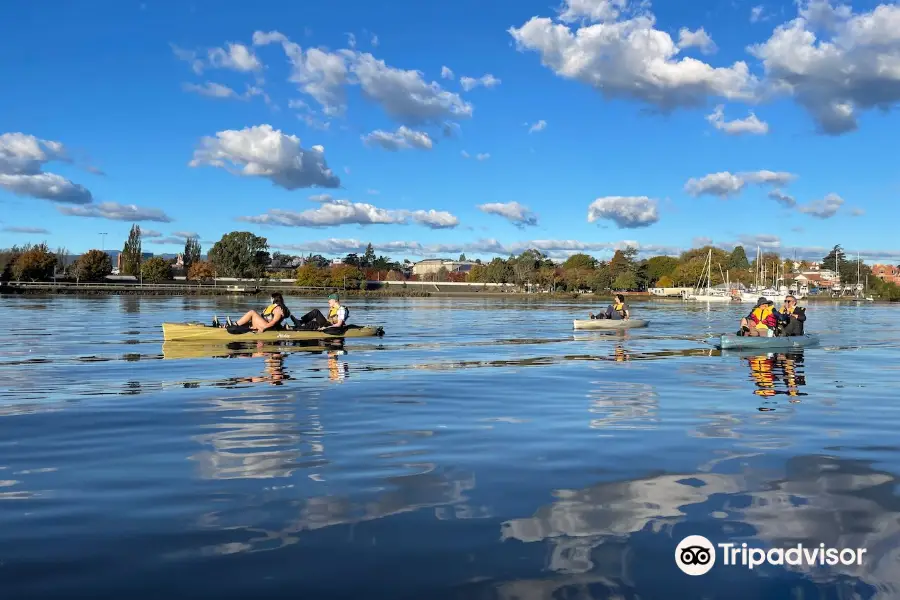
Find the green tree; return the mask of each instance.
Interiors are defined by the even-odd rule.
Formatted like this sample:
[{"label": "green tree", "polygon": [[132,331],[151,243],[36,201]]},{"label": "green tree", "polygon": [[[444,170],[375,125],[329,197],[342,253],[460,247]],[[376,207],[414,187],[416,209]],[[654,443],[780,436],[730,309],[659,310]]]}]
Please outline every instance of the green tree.
[{"label": "green tree", "polygon": [[615,281],[620,275],[627,274],[634,275],[636,271],[636,265],[637,249],[630,246],[622,250],[616,250],[612,258],[609,263],[610,273]]},{"label": "green tree", "polygon": [[357,267],[361,266],[362,262],[358,254],[354,253],[349,253],[343,260],[343,264],[352,266]]},{"label": "green tree", "polygon": [[597,267],[591,271],[585,270],[579,270],[586,274],[588,287],[594,292],[604,292],[613,288],[613,278],[609,264],[605,263],[600,263]]},{"label": "green tree", "polygon": [[34,246],[27,245],[23,251],[17,258],[13,265],[12,269],[14,278],[19,281],[25,279],[33,281],[42,280],[47,280],[53,277],[54,271],[57,261],[56,255],[49,250],[46,243],[42,243]]},{"label": "green tree", "polygon": [[467,259],[465,253],[461,253],[459,257],[459,262],[467,262]]},{"label": "green tree", "polygon": [[637,286],[636,277],[631,273],[623,272],[616,277],[613,283],[613,289],[620,291],[627,291],[634,290]]},{"label": "green tree", "polygon": [[745,250],[742,246],[738,245],[733,249],[726,265],[726,268],[730,270],[743,269],[748,269],[750,266]]},{"label": "green tree", "polygon": [[128,237],[125,243],[122,253],[122,274],[136,276],[140,274],[141,267],[142,253],[141,230],[137,224],[133,224]]},{"label": "green tree", "polygon": [[369,268],[373,267],[376,260],[376,255],[372,244],[370,242],[366,248],[363,257],[362,257],[360,266],[364,268]]},{"label": "green tree", "polygon": [[675,270],[679,265],[678,259],[668,256],[654,256],[646,261],[646,274],[647,278],[651,284],[655,283],[659,287],[672,287],[670,286],[663,286],[658,283],[661,278],[667,276],[671,277]]},{"label": "green tree", "polygon": [[161,257],[155,256],[146,260],[141,266],[141,276],[144,282],[156,283],[171,280],[171,266],[168,260]]},{"label": "green tree", "polygon": [[93,281],[99,281],[103,279],[112,272],[112,263],[110,257],[106,252],[96,249],[92,249],[78,258],[75,264],[75,273],[78,280]]},{"label": "green tree", "polygon": [[563,264],[563,268],[567,270],[572,269],[594,269],[597,262],[595,258],[586,254],[580,253],[571,255]]},{"label": "green tree", "polygon": [[12,270],[16,260],[23,250],[15,245],[11,248],[0,250],[0,281],[8,281],[12,279]]},{"label": "green tree", "polygon": [[316,255],[310,254],[306,259],[306,264],[311,263],[320,268],[324,269],[330,266],[331,262],[327,259],[321,255],[317,254]]},{"label": "green tree", "polygon": [[193,237],[186,240],[182,257],[185,273],[189,273],[192,265],[201,260],[201,246],[198,239]]},{"label": "green tree", "polygon": [[492,260],[486,267],[486,273],[487,281],[493,283],[512,283],[514,276],[513,269],[506,260],[498,257]]},{"label": "green tree", "polygon": [[270,261],[267,238],[254,235],[250,232],[243,231],[226,233],[220,240],[213,245],[208,254],[209,259],[215,267],[218,276],[259,279],[265,275],[266,267]]}]

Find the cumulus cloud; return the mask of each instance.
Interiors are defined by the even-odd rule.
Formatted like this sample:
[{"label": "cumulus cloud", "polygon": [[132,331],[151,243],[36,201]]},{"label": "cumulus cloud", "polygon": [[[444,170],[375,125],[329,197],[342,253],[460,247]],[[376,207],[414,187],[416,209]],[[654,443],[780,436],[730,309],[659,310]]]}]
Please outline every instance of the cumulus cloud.
[{"label": "cumulus cloud", "polygon": [[503,217],[519,228],[523,228],[526,226],[537,226],[537,215],[532,212],[528,207],[514,201],[506,203],[489,203],[478,205],[477,208],[487,214],[491,214]]},{"label": "cumulus cloud", "polygon": [[91,203],[93,199],[91,193],[84,187],[56,174],[43,172],[44,165],[51,161],[71,163],[64,146],[61,142],[41,139],[34,136],[18,132],[0,134],[0,187],[17,195],[38,198],[60,203],[77,204]]},{"label": "cumulus cloud", "polygon": [[30,234],[48,234],[50,233],[47,229],[35,227],[21,227],[11,226],[9,227],[4,227],[1,231],[9,233]]},{"label": "cumulus cloud", "polygon": [[410,149],[431,150],[433,146],[433,141],[427,133],[410,129],[405,126],[402,126],[394,132],[388,132],[381,130],[374,131],[364,136],[361,136],[364,143],[369,146],[377,146],[389,151],[396,151],[404,149]]},{"label": "cumulus cloud", "polygon": [[452,70],[446,66],[442,66],[441,73],[441,77],[444,79],[452,80],[456,77],[455,76]]},{"label": "cumulus cloud", "polygon": [[[566,0],[564,10],[559,16],[559,23],[550,18],[534,17],[520,27],[508,30],[520,50],[535,52],[540,56],[542,64],[561,77],[581,82],[592,87],[608,99],[630,98],[645,103],[665,112],[681,107],[703,106],[711,96],[733,100],[753,100],[758,83],[745,62],[737,62],[727,67],[715,67],[694,58],[678,56],[681,50],[669,34],[655,27],[655,18],[650,12],[638,12],[630,17],[618,20],[627,6],[625,1]],[[579,19],[592,21],[573,30],[569,23]],[[699,39],[695,33],[682,40],[697,43]]]},{"label": "cumulus cloud", "polygon": [[542,131],[546,128],[547,124],[546,120],[540,120],[535,123],[529,126],[529,134]]},{"label": "cumulus cloud", "polygon": [[150,229],[145,229],[141,228],[141,234],[142,238],[157,238],[164,237],[162,233],[158,231]]},{"label": "cumulus cloud", "polygon": [[786,194],[779,189],[774,189],[768,193],[768,197],[772,199],[786,207],[791,208],[796,207],[796,201],[794,197],[790,195]]},{"label": "cumulus cloud", "polygon": [[237,175],[251,177],[263,177],[272,181],[274,185],[290,190],[313,187],[336,188],[340,187],[340,180],[327,165],[322,146],[314,146],[307,150],[302,148],[299,138],[274,129],[267,124],[240,129],[217,132],[216,137],[203,137],[189,164],[191,167],[208,166],[223,168]]},{"label": "cumulus cloud", "polygon": [[834,6],[826,0],[800,1],[798,18],[777,27],[769,39],[748,49],[751,54],[761,60],[772,91],[791,95],[809,112],[820,133],[838,135],[857,130],[859,112],[875,109],[886,110],[900,102],[900,6],[893,4],[881,4],[870,11],[856,14],[846,5]]},{"label": "cumulus cloud", "polygon": [[587,221],[592,223],[601,219],[614,221],[620,228],[635,228],[646,227],[655,223],[659,220],[657,202],[645,196],[637,197],[610,196],[598,198],[589,205]]},{"label": "cumulus cloud", "polygon": [[717,47],[710,35],[702,27],[695,31],[682,27],[679,32],[679,36],[678,49],[683,50],[689,48],[695,47],[699,49],[705,54],[712,54],[717,51]]},{"label": "cumulus cloud", "polygon": [[833,217],[844,203],[843,198],[836,194],[830,193],[821,199],[812,201],[805,205],[801,205],[797,206],[797,210],[802,213],[807,214],[813,217],[821,219],[827,219]]},{"label": "cumulus cloud", "polygon": [[245,73],[258,72],[263,69],[263,65],[250,48],[242,44],[236,43],[227,43],[225,48],[211,48],[206,51],[206,62],[201,58],[197,51],[183,49],[171,43],[171,47],[176,57],[190,64],[193,71],[200,76],[206,68],[216,68],[227,69]]},{"label": "cumulus cloud", "polygon": [[183,90],[195,93],[209,97],[218,98],[238,98],[239,96],[233,89],[227,86],[213,82],[206,82],[201,85],[189,83],[183,84]]},{"label": "cumulus cloud", "polygon": [[239,221],[276,226],[317,228],[351,224],[368,225],[406,224],[411,219],[418,224],[434,229],[443,229],[456,227],[459,222],[455,216],[447,212],[431,210],[420,210],[384,209],[368,203],[362,203],[341,199],[319,197],[315,199],[320,203],[320,207],[300,212],[278,209],[273,209],[262,215],[238,217]]},{"label": "cumulus cloud", "polygon": [[796,178],[794,174],[783,172],[775,172],[766,170],[733,174],[728,171],[709,174],[701,178],[690,178],[684,188],[687,193],[695,197],[703,195],[715,196],[723,199],[738,195],[748,184],[769,185],[781,186],[786,185]]},{"label": "cumulus cloud", "polygon": [[298,84],[303,92],[315,99],[329,116],[342,115],[346,109],[346,89],[352,85],[358,85],[364,97],[380,106],[388,116],[406,126],[420,126],[426,124],[440,124],[449,119],[470,118],[474,108],[457,94],[445,90],[436,82],[427,83],[420,71],[394,68],[370,54],[346,49],[330,52],[315,48],[304,50],[278,31],[264,32],[258,31],[253,34],[253,43],[258,46],[280,43],[292,66],[291,81]]},{"label": "cumulus cloud", "polygon": [[487,74],[479,78],[475,78],[464,76],[460,78],[460,86],[466,91],[470,91],[479,86],[487,88],[491,88],[495,87],[501,83],[501,80],[496,78],[492,74]]},{"label": "cumulus cloud", "polygon": [[171,222],[172,218],[161,210],[133,205],[125,205],[112,202],[104,202],[96,204],[73,206],[57,206],[58,211],[64,215],[82,217],[98,218],[111,220],[139,222],[147,221],[162,222]]},{"label": "cumulus cloud", "polygon": [[753,111],[750,111],[749,116],[743,119],[737,119],[730,121],[726,121],[724,115],[724,105],[718,105],[711,114],[706,117],[707,121],[711,123],[715,128],[729,135],[740,135],[744,134],[763,135],[769,132],[769,127],[767,123],[758,119]]}]

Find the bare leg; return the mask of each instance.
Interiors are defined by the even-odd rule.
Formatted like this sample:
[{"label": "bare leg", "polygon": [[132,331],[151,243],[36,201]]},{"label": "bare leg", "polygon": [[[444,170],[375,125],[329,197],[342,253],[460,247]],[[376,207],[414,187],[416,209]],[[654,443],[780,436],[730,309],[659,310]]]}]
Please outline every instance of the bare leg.
[{"label": "bare leg", "polygon": [[267,323],[255,310],[250,310],[236,322],[236,325],[244,325],[249,323],[253,329],[260,329],[266,325]]}]

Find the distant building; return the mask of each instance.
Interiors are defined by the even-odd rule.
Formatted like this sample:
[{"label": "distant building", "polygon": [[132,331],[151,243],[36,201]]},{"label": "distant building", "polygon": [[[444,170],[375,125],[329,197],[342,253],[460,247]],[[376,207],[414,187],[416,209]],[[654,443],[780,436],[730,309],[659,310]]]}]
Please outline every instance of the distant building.
[{"label": "distant building", "polygon": [[[124,268],[124,254],[121,252],[119,252],[115,262],[115,270],[121,273]],[[152,252],[143,252],[141,260],[145,261],[154,256]]]},{"label": "distant building", "polygon": [[877,277],[883,281],[890,282],[900,285],[900,268],[893,265],[874,264],[872,268],[872,272],[875,277]]},{"label": "distant building", "polygon": [[437,273],[443,268],[452,273],[468,273],[477,264],[470,261],[463,261],[443,259],[427,259],[418,262],[413,265],[412,270],[413,275],[420,276]]}]

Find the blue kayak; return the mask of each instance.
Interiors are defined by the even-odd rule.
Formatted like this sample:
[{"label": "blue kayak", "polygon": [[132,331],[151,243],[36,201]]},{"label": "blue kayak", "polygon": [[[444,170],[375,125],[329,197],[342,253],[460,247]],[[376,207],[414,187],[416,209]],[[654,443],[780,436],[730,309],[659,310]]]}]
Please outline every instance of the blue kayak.
[{"label": "blue kayak", "polygon": [[732,334],[726,334],[721,336],[718,342],[713,342],[716,348],[723,349],[761,349],[759,350],[800,348],[813,346],[819,344],[819,337],[815,334],[808,334],[800,336],[770,337],[762,337],[740,336]]}]

